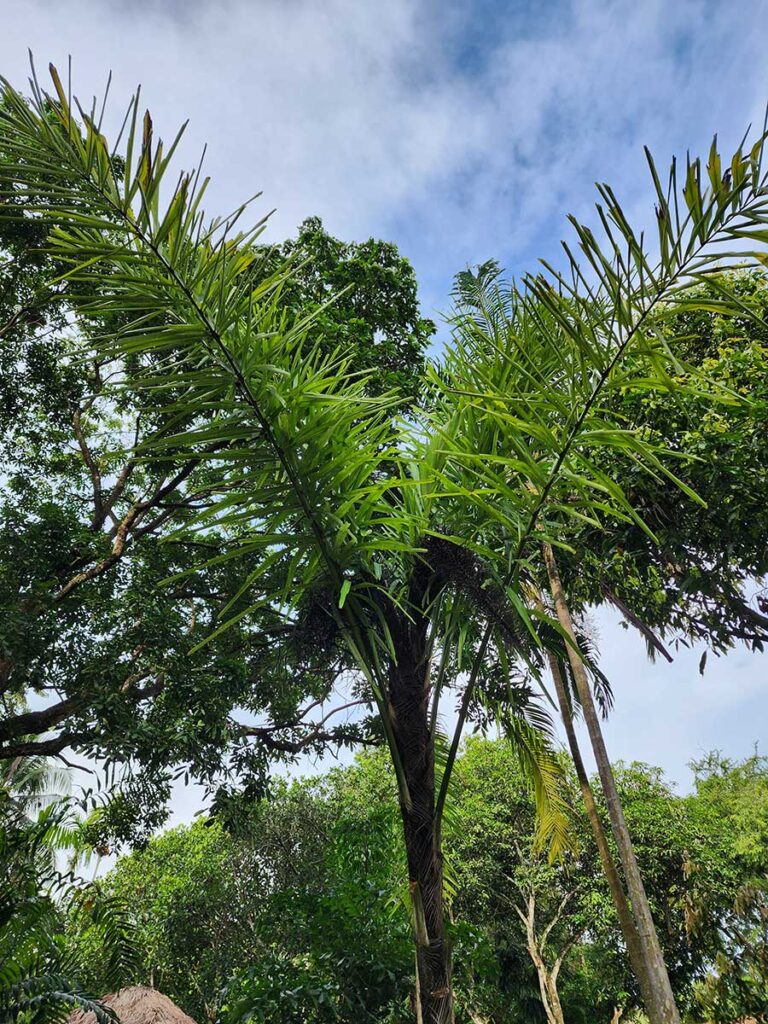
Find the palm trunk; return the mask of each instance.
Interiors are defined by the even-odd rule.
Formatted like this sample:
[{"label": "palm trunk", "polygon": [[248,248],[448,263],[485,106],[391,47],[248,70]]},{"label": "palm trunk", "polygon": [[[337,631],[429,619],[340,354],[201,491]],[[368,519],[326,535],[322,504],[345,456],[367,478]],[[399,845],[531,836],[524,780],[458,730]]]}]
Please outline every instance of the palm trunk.
[{"label": "palm trunk", "polygon": [[631,966],[640,987],[642,999],[647,1007],[653,1002],[653,993],[643,956],[639,933],[635,924],[619,873],[610,850],[604,828],[598,812],[576,736],[570,704],[559,665],[555,656],[550,654],[548,658],[568,743],[588,818],[596,843],[602,867],[607,880],[619,921],[620,928],[625,941]]},{"label": "palm trunk", "polygon": [[400,799],[412,905],[417,974],[417,1001],[424,1024],[454,1024],[454,1015],[450,949],[446,937],[443,898],[443,864],[435,817],[435,781],[434,742],[429,723],[429,683],[426,659],[425,628],[419,624],[410,623],[399,630],[396,645],[398,661],[390,670],[389,687],[394,733],[410,799],[409,804]]},{"label": "palm trunk", "polygon": [[568,656],[583,712],[608,810],[611,825],[628,888],[647,975],[649,1001],[646,1007],[651,1024],[681,1024],[663,956],[621,804],[585,668],[578,651],[573,624],[559,575],[553,549],[549,544],[543,544],[543,551],[556,613],[561,626],[569,639]]}]

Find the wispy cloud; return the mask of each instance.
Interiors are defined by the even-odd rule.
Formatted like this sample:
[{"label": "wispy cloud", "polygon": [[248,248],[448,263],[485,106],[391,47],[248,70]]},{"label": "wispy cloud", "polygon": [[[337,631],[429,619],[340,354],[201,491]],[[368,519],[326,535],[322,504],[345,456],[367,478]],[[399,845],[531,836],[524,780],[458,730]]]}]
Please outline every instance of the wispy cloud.
[{"label": "wispy cloud", "polygon": [[3,72],[18,82],[26,73],[26,46],[31,46],[39,62],[74,60],[76,82],[83,93],[101,90],[108,70],[114,70],[114,97],[125,97],[139,80],[159,125],[168,133],[188,115],[192,118],[186,155],[190,160],[208,141],[213,203],[223,209],[255,190],[264,190],[264,210],[277,206],[272,234],[287,235],[303,217],[318,212],[340,234],[359,237],[377,232],[394,237],[415,260],[431,303],[444,304],[451,275],[464,264],[496,254],[516,270],[529,266],[535,254],[552,255],[567,211],[585,212],[595,178],[612,180],[632,205],[639,201],[644,183],[641,145],[648,142],[665,158],[671,151],[704,146],[715,129],[735,139],[768,99],[768,66],[762,58],[768,38],[768,9],[762,0],[747,0],[738,6],[703,0],[575,0],[571,2],[519,3],[347,0],[231,0],[221,3],[135,2],[11,0],[5,4],[7,30],[0,45]]}]

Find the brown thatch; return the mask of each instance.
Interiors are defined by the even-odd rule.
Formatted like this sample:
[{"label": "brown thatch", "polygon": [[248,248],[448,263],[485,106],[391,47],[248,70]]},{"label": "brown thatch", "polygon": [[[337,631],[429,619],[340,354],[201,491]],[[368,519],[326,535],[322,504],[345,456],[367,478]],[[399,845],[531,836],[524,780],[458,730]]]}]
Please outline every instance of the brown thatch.
[{"label": "brown thatch", "polygon": [[[99,1001],[112,1008],[122,1024],[195,1024],[195,1021],[178,1008],[168,997],[153,988],[145,986],[131,986],[105,996]],[[69,1016],[69,1024],[96,1024],[95,1015],[91,1012],[76,1011]]]}]

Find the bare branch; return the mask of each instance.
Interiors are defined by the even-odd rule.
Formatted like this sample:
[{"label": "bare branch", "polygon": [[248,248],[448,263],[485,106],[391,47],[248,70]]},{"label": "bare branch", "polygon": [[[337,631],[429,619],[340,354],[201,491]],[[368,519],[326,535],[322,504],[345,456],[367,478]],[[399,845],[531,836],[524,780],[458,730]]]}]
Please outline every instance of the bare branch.
[{"label": "bare branch", "polygon": [[[231,727],[240,735],[257,739],[273,750],[288,753],[299,753],[312,743],[317,741],[330,742],[337,738],[323,727],[328,720],[335,715],[353,707],[368,705],[370,701],[359,699],[339,706],[333,709],[317,723],[308,723],[303,720],[310,710],[323,701],[316,701],[303,710],[292,721],[264,726],[251,726],[231,720]],[[292,740],[282,738],[276,734],[301,727],[310,729],[304,735]],[[366,742],[361,736],[359,742]]]},{"label": "bare branch", "polygon": [[566,894],[560,903],[555,914],[543,931],[541,937],[541,946],[544,947],[552,930],[557,924],[562,916],[564,910],[574,893],[571,891]]},{"label": "bare branch", "polygon": [[19,757],[42,755],[60,755],[61,751],[71,746],[75,746],[90,738],[88,733],[70,733],[66,732],[47,740],[20,741],[16,743],[9,743],[4,746],[0,746],[0,760],[8,760]]},{"label": "bare branch", "polygon": [[85,464],[91,477],[94,508],[94,513],[90,526],[92,530],[100,529],[105,517],[102,500],[102,483],[100,470],[93,455],[86,441],[82,423],[82,411],[79,407],[75,412],[73,418],[73,430]]},{"label": "bare branch", "polygon": [[38,711],[22,713],[0,723],[0,740],[8,740],[18,736],[38,735],[47,731],[57,725],[85,704],[84,696],[77,695],[66,699],[58,703]]}]

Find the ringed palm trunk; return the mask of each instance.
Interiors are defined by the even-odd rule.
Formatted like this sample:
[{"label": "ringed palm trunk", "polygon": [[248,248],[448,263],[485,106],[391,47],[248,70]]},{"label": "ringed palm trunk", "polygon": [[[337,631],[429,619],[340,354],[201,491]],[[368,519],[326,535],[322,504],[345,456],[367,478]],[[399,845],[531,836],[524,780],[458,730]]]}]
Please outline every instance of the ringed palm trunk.
[{"label": "ringed palm trunk", "polygon": [[454,1014],[450,947],[446,937],[443,895],[443,863],[435,815],[435,773],[434,742],[429,723],[429,685],[424,623],[401,624],[395,643],[397,662],[390,668],[389,689],[393,720],[393,730],[410,797],[410,804],[400,803],[407,857],[416,957],[417,985],[417,1013],[425,1024],[454,1024]]},{"label": "ringed palm trunk", "polygon": [[552,596],[559,623],[571,641],[568,645],[568,656],[583,712],[608,810],[609,817],[628,889],[643,958],[649,1000],[646,1008],[652,1024],[680,1024],[680,1018],[630,836],[626,823],[597,713],[583,662],[578,653],[572,620],[560,578],[553,549],[546,543],[542,546]]},{"label": "ringed palm trunk", "polygon": [[602,867],[608,883],[633,972],[637,978],[644,1004],[648,1007],[654,1004],[654,993],[646,967],[639,934],[599,815],[576,736],[571,709],[560,666],[554,655],[549,655],[548,659],[569,747],[586,811],[595,840]]}]

